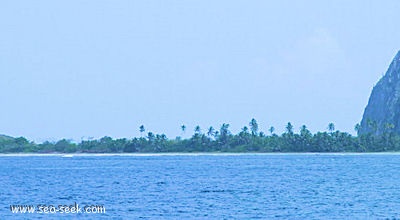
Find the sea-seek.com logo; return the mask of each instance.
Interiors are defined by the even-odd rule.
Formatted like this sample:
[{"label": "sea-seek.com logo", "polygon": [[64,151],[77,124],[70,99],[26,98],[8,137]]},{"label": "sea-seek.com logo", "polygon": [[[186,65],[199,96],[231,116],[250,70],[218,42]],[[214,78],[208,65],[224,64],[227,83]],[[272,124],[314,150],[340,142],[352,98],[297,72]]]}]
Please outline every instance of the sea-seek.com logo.
[{"label": "sea-seek.com logo", "polygon": [[75,203],[71,205],[47,205],[41,204],[34,206],[36,205],[10,205],[10,211],[15,214],[20,213],[20,214],[27,213],[50,214],[63,213],[69,214],[70,213],[74,214],[83,213],[106,213],[106,209],[105,209],[104,205],[86,205],[82,207],[78,205],[75,201]]}]

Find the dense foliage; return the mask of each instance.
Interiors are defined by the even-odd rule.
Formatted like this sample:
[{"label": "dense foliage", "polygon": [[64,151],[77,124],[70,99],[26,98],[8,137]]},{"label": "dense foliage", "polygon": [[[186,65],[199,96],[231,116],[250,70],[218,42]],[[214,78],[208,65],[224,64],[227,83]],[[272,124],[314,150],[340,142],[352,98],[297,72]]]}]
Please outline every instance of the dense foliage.
[{"label": "dense foliage", "polygon": [[[367,152],[400,151],[400,135],[394,133],[389,130],[383,134],[378,136],[371,133],[362,135],[356,137],[344,132],[336,131],[333,123],[328,124],[328,131],[312,134],[305,125],[301,126],[299,132],[295,134],[293,125],[289,122],[286,126],[286,131],[280,135],[274,134],[275,128],[271,127],[268,129],[269,135],[259,131],[257,120],[253,119],[249,122],[249,127],[245,126],[238,134],[232,134],[229,129],[229,124],[224,124],[217,130],[210,126],[204,133],[199,126],[196,126],[194,133],[189,139],[183,139],[179,136],[174,139],[169,139],[163,134],[155,134],[149,131],[145,137],[129,139],[124,138],[120,139],[113,139],[109,137],[104,137],[97,140],[84,140],[79,143],[73,143],[72,141],[64,139],[56,142],[46,142],[39,144],[29,141],[23,137],[15,138],[4,136],[0,136],[0,153],[15,153],[19,152],[32,153],[129,153],[135,152],[139,153],[162,152]],[[138,128],[143,137],[146,131],[143,125]],[[181,125],[182,132],[185,132],[187,126]],[[359,129],[359,125],[356,125],[355,130]]]}]

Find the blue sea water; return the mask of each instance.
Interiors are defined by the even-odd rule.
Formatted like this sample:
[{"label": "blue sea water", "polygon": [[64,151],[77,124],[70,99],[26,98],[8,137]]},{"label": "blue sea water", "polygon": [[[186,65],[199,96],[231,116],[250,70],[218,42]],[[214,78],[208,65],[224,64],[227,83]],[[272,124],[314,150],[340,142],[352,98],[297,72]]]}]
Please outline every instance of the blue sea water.
[{"label": "blue sea water", "polygon": [[[190,219],[387,219],[400,218],[400,155],[382,154],[351,154],[347,155],[333,154],[285,154],[249,155],[215,155],[123,156],[75,156],[70,158],[58,156],[0,156],[0,219]],[[105,205],[106,213],[100,214],[81,213],[77,214],[44,213],[38,214],[15,214],[10,211],[10,205],[67,205],[75,203],[80,205],[97,204]]]}]

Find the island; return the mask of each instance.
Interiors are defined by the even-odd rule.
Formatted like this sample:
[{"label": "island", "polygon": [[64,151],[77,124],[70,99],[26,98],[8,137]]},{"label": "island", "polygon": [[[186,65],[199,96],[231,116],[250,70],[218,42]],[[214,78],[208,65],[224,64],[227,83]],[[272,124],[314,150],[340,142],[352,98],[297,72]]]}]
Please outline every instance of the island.
[{"label": "island", "polygon": [[[234,134],[229,130],[230,124],[224,123],[217,129],[211,126],[204,130],[197,126],[190,138],[177,137],[170,139],[164,134],[156,134],[146,130],[144,125],[138,126],[142,137],[124,138],[114,139],[108,136],[98,139],[82,140],[78,142],[66,139],[53,142],[46,141],[42,143],[36,143],[23,137],[12,137],[0,134],[0,153],[156,153],[179,152],[233,152],[237,153],[250,152],[387,152],[400,151],[400,52],[398,52],[391,63],[385,75],[381,78],[373,89],[368,104],[365,109],[361,123],[354,126],[357,136],[344,132],[335,129],[334,123],[329,123],[326,130],[314,133],[310,132],[306,125],[302,125],[297,133],[292,123],[288,122],[283,133],[278,135],[273,126],[269,128],[267,133],[260,131],[256,118],[251,119],[248,125],[244,126],[239,133]],[[184,133],[187,127],[183,124],[180,128]]]}]

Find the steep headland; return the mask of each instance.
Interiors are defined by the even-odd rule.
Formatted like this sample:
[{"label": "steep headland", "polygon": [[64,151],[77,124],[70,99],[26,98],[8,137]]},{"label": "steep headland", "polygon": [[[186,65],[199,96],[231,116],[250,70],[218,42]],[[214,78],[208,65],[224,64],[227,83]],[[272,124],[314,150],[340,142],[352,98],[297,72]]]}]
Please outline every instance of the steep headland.
[{"label": "steep headland", "polygon": [[381,78],[373,89],[367,105],[365,109],[358,133],[360,135],[369,133],[379,135],[381,134],[394,132],[400,135],[400,50],[391,63],[385,75]]}]

